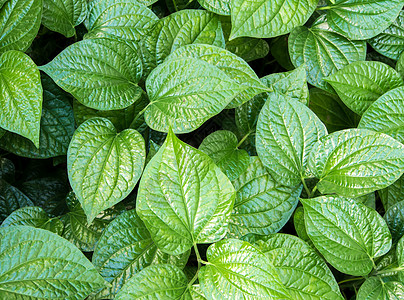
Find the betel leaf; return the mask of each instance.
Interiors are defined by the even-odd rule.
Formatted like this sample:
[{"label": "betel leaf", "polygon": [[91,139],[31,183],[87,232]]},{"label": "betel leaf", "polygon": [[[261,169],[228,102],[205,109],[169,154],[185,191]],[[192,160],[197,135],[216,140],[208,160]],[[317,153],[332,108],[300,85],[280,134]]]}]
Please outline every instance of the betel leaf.
[{"label": "betel leaf", "polygon": [[357,127],[360,117],[349,109],[339,98],[337,95],[328,92],[317,88],[311,88],[310,93],[309,108],[313,111],[326,126],[329,132],[332,132],[349,128],[353,128]]},{"label": "betel leaf", "polygon": [[273,179],[261,162],[258,157],[251,157],[248,167],[237,179],[232,182],[236,190],[236,197],[234,207],[229,222],[229,235],[235,237],[239,238],[249,233],[265,235],[276,233],[284,226],[291,216],[298,202],[298,198],[302,190],[302,185],[294,187],[283,186]]},{"label": "betel leaf", "polygon": [[143,138],[136,130],[128,129],[118,133],[113,125],[109,120],[102,118],[93,118],[83,123],[75,132],[69,146],[67,164],[70,183],[80,202],[87,216],[88,223],[92,222],[98,213],[114,205],[126,197],[133,189],[140,177],[143,169],[145,158],[145,144]]},{"label": "betel leaf", "polygon": [[31,199],[26,196],[25,194],[15,187],[8,183],[2,179],[0,179],[0,221],[2,221],[8,217],[12,212],[20,208],[27,206],[35,206]]},{"label": "betel leaf", "polygon": [[381,216],[374,210],[352,199],[333,196],[323,196],[315,198],[299,200],[303,203],[304,209],[304,216],[307,233],[317,249],[331,265],[341,272],[352,275],[360,276],[364,276],[370,273],[374,265],[374,259],[381,256],[389,251],[391,247],[391,235],[385,222]]},{"label": "betel leaf", "polygon": [[182,46],[190,44],[209,44],[225,48],[225,43],[219,18],[212,13],[201,10],[183,10],[172,14],[158,21],[150,30],[142,41],[141,48],[143,56],[144,70],[146,76],[157,66],[162,63],[169,54]]},{"label": "betel leaf", "polygon": [[390,207],[386,212],[384,216],[384,217],[392,235],[393,243],[396,243],[404,234],[404,201],[403,199],[399,202],[398,202]]},{"label": "betel leaf", "polygon": [[325,262],[310,246],[300,239],[294,236],[285,234],[277,234],[265,237],[253,244],[258,247],[269,259],[273,264],[278,273],[281,280],[290,295],[291,299],[319,299],[340,300],[344,299],[341,294],[337,283],[332,273]]},{"label": "betel leaf", "polygon": [[169,131],[166,141],[146,167],[140,183],[136,209],[138,214],[145,224],[158,248],[169,254],[176,255],[183,253],[197,243],[205,243],[214,242],[224,237],[227,230],[228,220],[234,203],[235,191],[230,181],[206,154],[184,143],[177,138],[172,131]]},{"label": "betel leaf", "polygon": [[118,293],[115,299],[118,300],[145,299],[170,299],[175,300],[186,299],[190,299],[189,291],[187,291],[188,281],[185,274],[177,266],[166,264],[158,265],[149,266],[133,276],[122,288]]},{"label": "betel leaf", "polygon": [[70,140],[75,130],[74,121],[73,110],[69,101],[69,97],[59,88],[55,85],[49,77],[42,77],[43,93],[42,114],[40,123],[39,144],[39,149],[29,140],[19,135],[9,132],[0,140],[0,147],[17,155],[31,158],[42,159],[64,155],[66,155]]},{"label": "betel leaf", "polygon": [[399,60],[400,54],[404,52],[404,11],[401,11],[395,21],[391,25],[376,36],[368,41],[371,46],[377,51],[381,54],[395,60]]},{"label": "betel leaf", "polygon": [[279,0],[274,1],[262,0],[252,2],[244,0],[231,0],[231,13],[232,29],[230,39],[243,36],[267,38],[278,36],[288,33],[295,27],[303,25],[309,18],[316,8],[318,1],[314,0],[285,1]]},{"label": "betel leaf", "polygon": [[204,122],[224,109],[236,95],[247,88],[244,86],[240,85],[223,71],[216,67],[200,59],[192,58],[169,59],[153,70],[146,80],[146,87],[150,102],[144,114],[145,121],[152,129],[164,132],[168,132],[170,125],[175,133],[184,133],[192,131],[201,126]]},{"label": "betel leaf", "polygon": [[404,85],[388,92],[384,94],[373,103],[364,113],[358,126],[358,128],[363,128],[387,134],[391,136],[402,143],[404,143]]},{"label": "betel leaf", "polygon": [[226,16],[230,16],[231,12],[230,13],[231,7],[230,9],[231,0],[198,0],[198,1],[202,7],[209,11],[217,14]]},{"label": "betel leaf", "polygon": [[1,159],[0,157],[0,180],[4,180],[7,182],[12,184],[14,182],[15,178],[15,166],[11,160],[7,158],[2,157]]},{"label": "betel leaf", "polygon": [[30,207],[23,207],[14,211],[1,223],[0,227],[12,226],[25,225],[45,229],[58,234],[61,235],[63,231],[63,223],[57,218],[49,218],[48,214],[41,208],[36,206]]},{"label": "betel leaf", "polygon": [[356,300],[401,300],[404,296],[404,286],[401,282],[393,281],[383,282],[383,279],[378,276],[374,277],[370,277],[363,283],[359,289]]},{"label": "betel leaf", "polygon": [[246,102],[256,95],[269,89],[261,82],[256,74],[247,63],[236,55],[229,51],[216,46],[199,44],[190,44],[192,45],[187,45],[180,48],[167,57],[167,60],[181,58],[196,58],[205,61],[221,70],[238,84],[247,88],[234,98],[226,108],[234,108]]},{"label": "betel leaf", "polygon": [[104,280],[97,272],[94,267],[80,251],[70,243],[57,235],[46,230],[25,226],[11,226],[0,229],[0,256],[2,263],[0,267],[0,297],[4,299],[14,299],[31,298],[54,299],[58,298],[67,299],[84,299],[93,291],[104,286]]},{"label": "betel leaf", "polygon": [[42,88],[40,78],[40,74],[37,67],[30,57],[23,53],[18,51],[11,50],[4,53],[0,56],[0,112],[0,127],[9,131],[16,133],[29,139],[33,142],[36,147],[39,147],[39,140],[40,124],[42,104]]},{"label": "betel leaf", "polygon": [[387,187],[398,179],[404,173],[404,145],[387,135],[364,129],[348,129],[333,133],[323,138],[313,146],[308,161],[308,168],[312,174],[320,180],[317,185],[318,189],[325,194],[335,193],[342,196],[349,197],[357,197]]},{"label": "betel leaf", "polygon": [[226,130],[220,130],[211,134],[204,139],[199,147],[200,150],[208,155],[214,162],[226,175],[231,181],[236,179],[248,166],[250,158],[246,151],[238,148],[238,140],[235,134]]},{"label": "betel leaf", "polygon": [[126,43],[115,40],[102,38],[79,41],[68,47],[59,54],[49,63],[39,68],[52,78],[61,88],[70,93],[81,103],[91,108],[103,110],[121,109],[129,106],[135,102],[142,94],[142,90],[137,84],[141,77],[142,73],[142,65],[140,57],[136,49],[131,47]]},{"label": "betel leaf", "polygon": [[403,6],[403,2],[400,0],[380,0],[376,1],[358,0],[338,0],[333,2],[327,14],[327,20],[332,29],[344,35],[353,40],[365,40],[374,37],[388,27],[397,17]]},{"label": "betel leaf", "polygon": [[0,54],[1,54],[9,50],[15,50],[24,51],[28,49],[37,34],[41,24],[42,4],[42,0],[10,0],[4,1],[4,5],[0,6]]},{"label": "betel leaf", "polygon": [[338,94],[343,102],[352,110],[361,116],[366,110],[375,100],[388,91],[400,86],[404,85],[403,80],[396,71],[384,63],[373,61],[360,61],[358,62],[354,62],[333,74],[325,79],[334,89]]},{"label": "betel leaf", "polygon": [[399,60],[397,62],[396,66],[396,70],[404,80],[404,51],[400,56]]},{"label": "betel leaf", "polygon": [[198,276],[201,289],[208,300],[215,299],[289,299],[288,295],[278,275],[276,270],[269,259],[257,248],[247,242],[234,239],[228,239],[216,243],[210,246],[207,251],[208,264],[200,269]]},{"label": "betel leaf", "polygon": [[119,216],[106,227],[101,236],[94,251],[92,262],[96,268],[106,281],[108,281],[111,285],[97,292],[91,299],[98,299],[113,298],[125,283],[134,275],[146,267],[152,264],[173,264],[180,268],[184,267],[188,259],[190,252],[186,252],[178,256],[172,256],[161,252],[153,241],[146,227],[134,210],[130,210],[123,213]]},{"label": "betel leaf", "polygon": [[303,206],[298,206],[295,210],[293,217],[293,221],[294,227],[298,237],[304,241],[311,247],[315,250],[315,247],[313,243],[310,239],[307,233],[305,225],[304,216],[304,210]]},{"label": "betel leaf", "polygon": [[307,73],[307,79],[309,83],[317,87],[333,92],[329,85],[322,79],[355,61],[365,60],[366,54],[366,43],[363,41],[351,41],[344,36],[330,30],[327,23],[320,22],[309,28],[303,26],[295,28],[291,33],[288,40],[289,53],[292,62],[295,67],[305,64]]},{"label": "betel leaf", "polygon": [[271,93],[263,108],[260,113],[257,125],[256,142],[257,152],[262,162],[269,170],[275,180],[285,185],[290,185],[294,186],[300,183],[306,176],[305,172],[308,156],[313,146],[321,137],[326,135],[327,131],[324,125],[312,111],[302,103],[275,92]]},{"label": "betel leaf", "polygon": [[89,13],[85,24],[88,31],[85,38],[102,37],[109,37],[115,39],[122,39],[131,42],[138,41],[143,38],[149,29],[159,18],[147,7],[148,3],[141,3],[145,1],[127,0],[90,0],[88,6]]},{"label": "betel leaf", "polygon": [[60,33],[67,37],[71,37],[76,35],[75,27],[83,22],[87,15],[87,0],[43,0],[42,24],[49,29]]},{"label": "betel leaf", "polygon": [[392,206],[401,201],[404,200],[404,175],[392,184],[385,188],[379,191],[378,193],[382,202],[383,206],[386,212],[391,206]]},{"label": "betel leaf", "polygon": [[260,112],[264,104],[266,99],[265,95],[261,94],[254,97],[254,98],[238,107],[235,110],[235,122],[237,128],[243,136],[250,134],[249,138],[251,143],[251,139],[255,144],[255,131],[258,118]]}]

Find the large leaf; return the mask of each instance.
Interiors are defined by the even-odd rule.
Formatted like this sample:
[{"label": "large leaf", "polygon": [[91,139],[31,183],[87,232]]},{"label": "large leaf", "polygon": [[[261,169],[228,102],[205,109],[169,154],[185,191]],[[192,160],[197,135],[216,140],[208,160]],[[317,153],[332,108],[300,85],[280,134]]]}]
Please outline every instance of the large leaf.
[{"label": "large leaf", "polygon": [[387,187],[387,188],[383,189],[378,192],[384,208],[387,211],[390,207],[403,200],[404,200],[404,175],[392,184]]},{"label": "large leaf", "polygon": [[20,208],[27,206],[33,206],[34,204],[30,198],[29,198],[22,192],[20,190],[1,179],[0,180],[0,220],[1,222],[5,219],[14,211]]},{"label": "large leaf", "polygon": [[404,200],[403,200],[391,206],[386,212],[384,216],[384,217],[392,235],[393,243],[396,243],[404,234]]},{"label": "large leaf", "polygon": [[230,16],[230,8],[231,0],[198,0],[202,7],[211,12],[221,15]]},{"label": "large leaf", "polygon": [[149,29],[158,19],[156,15],[140,1],[132,0],[91,0],[89,3],[89,13],[85,25],[89,32],[87,33],[86,37],[110,37],[116,39],[122,39],[128,41],[138,41],[143,38]]},{"label": "large leaf", "polygon": [[295,67],[305,64],[307,73],[307,79],[309,83],[317,87],[333,92],[329,85],[322,79],[355,61],[365,60],[366,52],[366,43],[363,41],[351,41],[344,36],[330,30],[327,23],[318,23],[309,28],[303,26],[295,28],[291,33],[288,40],[289,53],[292,62]]},{"label": "large leaf", "polygon": [[229,131],[221,130],[211,134],[204,139],[198,149],[209,155],[216,165],[219,166],[230,180],[235,180],[248,166],[250,158],[246,151],[238,148],[238,140],[235,134]]},{"label": "large leaf", "polygon": [[168,55],[182,46],[190,44],[209,44],[225,48],[225,43],[222,30],[220,23],[219,18],[212,13],[201,10],[183,10],[172,14],[158,21],[148,33],[142,41],[142,50],[145,75],[148,75],[157,65],[161,64]]},{"label": "large leaf", "polygon": [[310,91],[310,96],[309,107],[319,118],[326,126],[330,133],[336,131],[349,128],[353,128],[357,127],[360,117],[349,109],[339,98],[339,97],[326,91],[316,88],[312,88]]},{"label": "large leaf", "polygon": [[399,178],[404,171],[404,145],[387,135],[364,129],[348,129],[341,131],[335,132],[323,138],[313,146],[308,162],[308,167],[314,176],[321,180],[317,184],[319,191],[325,194],[335,193],[342,196],[349,197],[357,197],[387,187]]},{"label": "large leaf", "polygon": [[376,1],[360,0],[338,0],[333,2],[327,15],[328,22],[332,29],[344,35],[353,40],[365,40],[374,37],[388,27],[397,17],[403,6],[402,0],[380,0]]},{"label": "large leaf", "polygon": [[404,51],[400,56],[400,57],[397,63],[396,68],[397,71],[404,80]]},{"label": "large leaf", "polygon": [[373,38],[368,41],[371,46],[377,51],[383,55],[392,59],[399,60],[400,54],[404,52],[404,11],[401,11],[396,20],[387,28],[379,34]]},{"label": "large leaf", "polygon": [[145,225],[137,215],[135,210],[125,212],[119,216],[107,226],[98,242],[94,252],[92,262],[98,271],[111,286],[106,287],[97,293],[92,299],[98,299],[113,298],[125,283],[133,276],[147,266],[153,264],[174,264],[181,268],[185,266],[189,256],[189,251],[179,256],[172,256],[161,252],[153,241]]},{"label": "large leaf", "polygon": [[388,91],[397,87],[404,85],[403,80],[396,71],[384,63],[373,61],[361,61],[359,62],[354,62],[335,73],[325,79],[333,87],[340,97],[343,102],[352,110],[358,114],[362,115],[366,110],[375,100]]},{"label": "large leaf", "polygon": [[41,24],[42,4],[42,0],[10,0],[6,1],[1,1],[5,4],[0,6],[0,54],[1,54],[9,50],[17,50],[24,51],[28,49],[37,34]]},{"label": "large leaf", "polygon": [[177,266],[165,264],[166,265],[156,265],[147,267],[140,272],[136,274],[125,284],[117,295],[115,299],[118,300],[147,299],[170,299],[174,300],[185,299],[189,299],[190,297],[187,290],[188,282],[186,275]]},{"label": "large leaf", "polygon": [[73,110],[69,101],[69,97],[53,83],[49,77],[42,77],[43,93],[42,115],[40,123],[39,144],[39,149],[29,140],[19,135],[9,132],[0,140],[0,147],[17,155],[32,158],[47,158],[66,155],[70,140],[73,135],[75,129],[74,122]]},{"label": "large leaf", "polygon": [[240,85],[223,71],[216,67],[200,59],[192,58],[179,58],[168,60],[154,69],[152,73],[147,77],[146,86],[147,92],[151,102],[145,112],[144,117],[146,122],[152,129],[164,132],[168,132],[170,125],[175,133],[183,133],[195,130],[207,120],[224,109],[236,95],[245,90],[245,86]]},{"label": "large leaf", "polygon": [[207,251],[207,257],[209,264],[201,268],[198,276],[201,288],[207,299],[289,299],[284,287],[281,282],[276,270],[269,259],[259,250],[247,242],[233,239],[228,239],[216,243],[210,246]]},{"label": "large leaf", "polygon": [[352,199],[332,196],[322,196],[317,198],[307,199],[300,199],[304,207],[304,216],[307,233],[316,247],[328,262],[339,271],[350,275],[363,276],[367,275],[372,269],[374,265],[374,259],[381,256],[389,251],[392,243],[390,233],[386,224],[382,217],[374,210]]},{"label": "large leaf", "polygon": [[341,294],[337,283],[332,273],[326,264],[312,248],[303,241],[295,236],[283,234],[277,234],[272,236],[266,237],[262,240],[258,240],[255,244],[269,259],[273,264],[277,271],[282,282],[286,288],[292,299],[306,299],[308,300],[315,299],[344,300]]},{"label": "large leaf", "polygon": [[399,300],[404,298],[404,286],[402,283],[395,281],[383,282],[382,278],[377,276],[375,277],[369,277],[361,286],[358,292],[356,300]]},{"label": "large leaf", "polygon": [[88,223],[91,223],[98,213],[114,205],[126,197],[133,189],[140,177],[143,169],[145,158],[145,146],[143,138],[138,132],[132,129],[128,129],[118,133],[113,125],[109,120],[102,118],[93,118],[82,124],[76,131],[69,146],[68,155],[68,165],[69,181],[81,204],[87,216]]},{"label": "large leaf", "polygon": [[378,99],[365,111],[357,128],[363,128],[387,134],[391,136],[402,143],[404,143],[404,85],[388,92],[384,94]]},{"label": "large leaf", "polygon": [[294,188],[281,185],[271,176],[261,162],[258,157],[251,157],[248,168],[232,183],[236,190],[236,198],[233,211],[230,218],[229,225],[229,235],[239,238],[249,233],[264,235],[278,232],[284,226],[291,216],[298,202],[298,198],[302,190],[302,184]]},{"label": "large leaf", "polygon": [[300,183],[306,176],[305,172],[308,156],[314,144],[323,136],[328,133],[324,125],[310,109],[302,103],[275,92],[271,93],[263,108],[260,113],[257,125],[256,144],[258,155],[264,164],[269,170],[274,179],[285,185],[290,185],[294,186]]},{"label": "large leaf", "polygon": [[72,244],[57,235],[46,230],[25,226],[11,226],[0,229],[0,256],[2,263],[0,267],[0,297],[4,299],[18,299],[31,298],[54,299],[58,298],[65,299],[83,299],[93,291],[104,286],[104,281],[84,255]]},{"label": "large leaf", "polygon": [[175,255],[183,253],[197,243],[210,243],[219,240],[225,236],[227,230],[228,220],[234,203],[235,191],[230,181],[206,154],[182,142],[170,131],[165,142],[146,167],[139,186],[136,210],[150,232],[155,244],[164,252]]},{"label": "large leaf", "polygon": [[27,55],[21,52],[12,50],[4,53],[0,57],[0,127],[30,139],[37,148],[39,145],[39,138],[42,103],[42,88],[40,80],[40,74],[36,65]]},{"label": "large leaf", "polygon": [[283,0],[270,1],[268,0],[251,1],[241,0],[231,0],[231,7],[232,29],[230,39],[243,36],[267,38],[273,37],[289,33],[292,29],[305,23],[314,11],[317,5],[318,0],[281,1]]},{"label": "large leaf", "polygon": [[67,37],[71,37],[76,35],[75,27],[83,22],[87,15],[87,0],[43,0],[42,24],[49,29],[60,33]]},{"label": "large leaf", "polygon": [[61,88],[70,93],[81,103],[91,108],[103,110],[121,109],[129,106],[133,103],[141,96],[142,90],[137,84],[141,77],[142,73],[142,66],[140,57],[136,50],[125,43],[115,40],[102,38],[85,40],[73,44],[65,49],[49,63],[39,68],[50,76]]}]

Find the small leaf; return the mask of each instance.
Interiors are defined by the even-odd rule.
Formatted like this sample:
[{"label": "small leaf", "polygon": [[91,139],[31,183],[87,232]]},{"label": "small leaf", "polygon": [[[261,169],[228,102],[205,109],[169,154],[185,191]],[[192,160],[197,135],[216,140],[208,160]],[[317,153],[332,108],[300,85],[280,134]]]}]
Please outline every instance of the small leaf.
[{"label": "small leaf", "polygon": [[339,271],[348,274],[358,276],[364,276],[370,273],[374,265],[374,259],[381,256],[389,251],[391,247],[391,235],[385,222],[381,216],[374,210],[352,199],[332,196],[322,196],[317,198],[307,199],[300,199],[304,207],[304,216],[307,233],[316,247],[329,263]]},{"label": "small leaf", "polygon": [[29,47],[36,36],[39,30],[41,24],[42,6],[42,0],[7,0],[5,1],[0,1],[0,13],[0,55],[9,50],[13,50],[26,51]]},{"label": "small leaf", "polygon": [[235,237],[239,238],[249,233],[265,235],[276,233],[284,226],[291,216],[298,202],[298,198],[302,190],[302,185],[293,188],[281,185],[273,179],[261,162],[258,157],[251,157],[248,168],[232,183],[236,190],[236,198],[233,211],[230,217],[229,224],[229,235]]},{"label": "small leaf", "polygon": [[252,140],[255,144],[255,138],[256,126],[258,119],[259,114],[262,108],[265,103],[266,99],[265,95],[260,94],[235,109],[235,121],[237,128],[243,136],[250,134],[250,143]]},{"label": "small leaf", "polygon": [[0,157],[0,180],[3,180],[9,183],[13,183],[15,179],[15,167],[12,161],[7,158],[2,157],[1,159]]},{"label": "small leaf", "polygon": [[315,247],[313,243],[310,239],[307,233],[305,225],[304,216],[304,210],[303,206],[298,206],[295,210],[293,217],[293,221],[295,230],[299,238],[306,242],[309,246],[315,249]]},{"label": "small leaf", "polygon": [[12,132],[16,133],[31,140],[38,149],[39,145],[39,138],[40,124],[42,105],[42,88],[40,80],[40,74],[37,67],[30,57],[21,52],[12,50],[3,53],[0,57],[0,127]]},{"label": "small leaf", "polygon": [[269,259],[258,249],[247,242],[234,239],[228,239],[216,243],[210,246],[207,251],[207,257],[209,264],[201,268],[198,276],[201,289],[207,299],[255,299],[259,298],[266,299],[289,299],[287,292],[281,282],[276,270]]},{"label": "small leaf", "polygon": [[396,243],[404,234],[404,201],[401,201],[391,206],[386,212],[384,216],[384,218],[390,230],[393,239],[393,243]]},{"label": "small leaf", "polygon": [[141,96],[142,90],[137,84],[141,77],[142,73],[142,66],[140,57],[136,50],[123,42],[115,40],[102,38],[85,40],[73,44],[65,49],[49,63],[39,68],[52,78],[61,88],[70,93],[81,103],[91,108],[103,110],[123,109],[131,105]]},{"label": "small leaf", "polygon": [[333,87],[340,97],[343,102],[352,110],[361,116],[376,99],[388,91],[404,85],[404,83],[402,79],[396,71],[384,63],[372,61],[362,61],[352,63],[325,79]]},{"label": "small leaf", "polygon": [[320,180],[317,185],[321,193],[326,194],[336,193],[336,194],[347,197],[357,197],[387,187],[399,178],[404,173],[404,145],[387,135],[364,129],[348,129],[341,131],[335,132],[323,138],[313,146],[308,162],[308,168],[312,174]]},{"label": "small leaf", "polygon": [[388,92],[384,94],[373,103],[364,113],[358,127],[388,134],[400,142],[404,144],[404,85]]},{"label": "small leaf", "polygon": [[356,300],[391,300],[396,299],[398,300],[404,298],[404,286],[402,283],[394,281],[384,282],[380,277],[376,276],[377,277],[370,277],[363,283],[358,292]]},{"label": "small leaf", "polygon": [[396,65],[396,70],[404,80],[404,51],[400,56],[400,57]]},{"label": "small leaf", "polygon": [[182,142],[170,131],[165,142],[146,167],[140,183],[136,209],[138,214],[145,224],[158,248],[167,254],[177,255],[185,252],[197,243],[212,243],[224,237],[227,230],[228,220],[234,203],[235,191],[230,181],[206,154]]},{"label": "small leaf", "polygon": [[66,37],[73,37],[76,33],[75,27],[83,22],[87,15],[87,0],[64,0],[60,1],[50,0],[43,0],[42,24],[51,30],[62,34]]},{"label": "small leaf", "polygon": [[404,200],[404,176],[401,176],[398,180],[393,183],[386,188],[383,189],[378,192],[384,208],[386,212],[391,206],[392,206],[401,201]]},{"label": "small leaf", "polygon": [[102,118],[94,118],[85,122],[76,130],[69,147],[68,154],[68,167],[69,181],[83,208],[87,216],[88,223],[92,222],[98,213],[114,205],[126,197],[133,189],[140,177],[143,169],[145,158],[145,146],[143,138],[138,132],[132,129],[128,129],[118,133],[113,125],[109,120]]},{"label": "small leaf", "polygon": [[302,103],[284,96],[276,92],[271,94],[260,113],[257,125],[256,144],[258,155],[264,164],[269,170],[274,179],[285,185],[289,185],[294,186],[300,183],[305,176],[305,172],[308,156],[314,144],[323,136],[328,133],[324,125],[310,109]]},{"label": "small leaf", "polygon": [[29,198],[22,192],[20,190],[1,179],[0,180],[0,220],[1,222],[5,219],[14,211],[20,208],[27,206],[34,206],[34,204],[30,198]]}]

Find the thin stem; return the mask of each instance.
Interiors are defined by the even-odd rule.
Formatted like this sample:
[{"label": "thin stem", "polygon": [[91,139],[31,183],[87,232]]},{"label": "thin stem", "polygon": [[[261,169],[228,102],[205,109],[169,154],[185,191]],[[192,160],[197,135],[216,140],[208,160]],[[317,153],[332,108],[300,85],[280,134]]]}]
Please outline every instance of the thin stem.
[{"label": "thin stem", "polygon": [[200,268],[201,268],[201,262],[203,261],[200,256],[199,251],[197,247],[197,245],[196,243],[193,245],[196,256],[197,256],[198,268],[194,276],[188,284],[188,288],[192,286],[193,283],[197,280]]},{"label": "thin stem", "polygon": [[314,198],[312,197],[314,196],[316,191],[317,191],[317,184],[313,189],[310,194],[310,198]]},{"label": "thin stem", "polygon": [[349,282],[357,281],[365,279],[362,277],[356,277],[348,279],[338,282],[338,285]]},{"label": "thin stem", "polygon": [[135,123],[144,113],[151,103],[151,101],[147,106],[140,111],[133,120],[130,125],[131,128]]},{"label": "thin stem", "polygon": [[252,132],[250,132],[246,134],[240,141],[237,145],[236,148],[240,147],[243,143],[248,137],[251,133]]},{"label": "thin stem", "polygon": [[378,271],[377,271],[375,275],[379,275],[389,273],[395,272],[399,272],[404,270],[404,267],[396,267],[398,268],[386,269]]},{"label": "thin stem", "polygon": [[311,198],[310,196],[311,196],[310,190],[309,189],[305,181],[305,178],[303,177],[302,176],[301,180],[303,184],[303,185],[308,197]]},{"label": "thin stem", "polygon": [[315,9],[317,10],[321,10],[319,11],[324,10],[328,10],[332,8],[332,6],[322,6],[324,7],[319,7]]}]

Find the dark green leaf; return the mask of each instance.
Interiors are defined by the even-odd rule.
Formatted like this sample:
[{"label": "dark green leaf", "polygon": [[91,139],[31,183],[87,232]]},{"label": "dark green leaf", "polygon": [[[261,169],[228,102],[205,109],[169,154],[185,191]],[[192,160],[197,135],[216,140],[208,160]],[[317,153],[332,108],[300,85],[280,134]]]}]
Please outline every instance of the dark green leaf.
[{"label": "dark green leaf", "polygon": [[384,218],[390,230],[393,239],[393,243],[396,243],[404,234],[404,200],[403,200],[391,206],[386,212],[384,216]]},{"label": "dark green leaf", "polygon": [[27,206],[35,206],[31,199],[28,198],[25,194],[15,187],[3,180],[0,180],[0,220],[1,222],[5,219],[14,211],[20,208]]},{"label": "dark green leaf", "polygon": [[404,286],[402,283],[394,281],[384,282],[380,277],[376,276],[377,277],[371,277],[366,280],[362,285],[358,291],[357,300],[399,300],[404,298]]},{"label": "dark green leaf", "polygon": [[379,195],[383,204],[385,210],[387,211],[390,207],[403,200],[404,200],[404,176],[402,176],[396,181],[390,185],[386,188],[379,191]]}]

